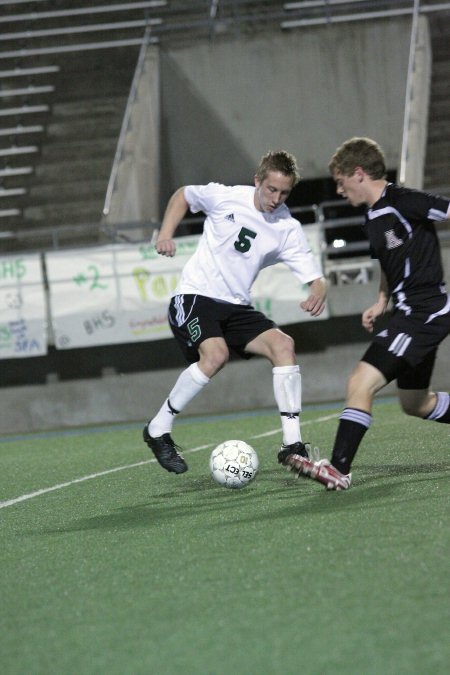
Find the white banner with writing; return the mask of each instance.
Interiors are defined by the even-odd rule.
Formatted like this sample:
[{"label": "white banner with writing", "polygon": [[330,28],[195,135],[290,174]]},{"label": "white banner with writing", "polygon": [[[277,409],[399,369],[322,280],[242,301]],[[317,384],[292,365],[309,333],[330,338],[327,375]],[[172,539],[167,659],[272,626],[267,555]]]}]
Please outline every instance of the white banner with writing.
[{"label": "white banner with writing", "polygon": [[[60,349],[163,339],[172,336],[167,320],[167,308],[183,267],[196,248],[200,236],[177,237],[177,252],[174,258],[159,256],[152,245],[112,245],[103,247],[47,253],[46,264],[50,296],[50,310],[55,346]],[[299,308],[299,303],[308,296],[308,287],[302,286],[285,265],[277,265],[262,271],[253,288],[254,305],[280,325],[310,320],[310,316]],[[308,229],[308,238],[313,249],[319,257],[320,246],[319,231]]]},{"label": "white banner with writing", "polygon": [[47,354],[47,324],[44,280],[40,254],[32,255],[11,255],[0,257],[0,359],[31,357]]},{"label": "white banner with writing", "polygon": [[177,244],[177,255],[173,259],[159,256],[152,245],[115,245],[64,252],[54,252],[46,255],[47,275],[49,284],[51,317],[55,346],[60,349],[161,339],[172,336],[167,320],[167,307],[182,268],[197,246],[198,240],[197,236],[180,238]]}]

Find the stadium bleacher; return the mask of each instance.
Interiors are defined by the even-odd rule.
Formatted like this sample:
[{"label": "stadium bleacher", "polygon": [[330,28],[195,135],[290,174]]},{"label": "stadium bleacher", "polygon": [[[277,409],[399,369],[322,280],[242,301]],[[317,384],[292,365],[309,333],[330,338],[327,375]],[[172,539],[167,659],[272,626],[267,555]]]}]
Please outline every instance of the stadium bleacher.
[{"label": "stadium bleacher", "polygon": [[[312,25],[340,20],[353,21],[371,6],[372,12],[411,11],[411,2],[305,2],[295,10],[297,3],[259,2],[208,3],[204,2],[117,2],[77,0],[76,7],[69,1],[0,2],[0,244],[3,255],[95,245],[118,240],[118,229],[102,223],[103,206],[132,81],[143,39],[165,50],[200,40],[219,40],[230,34],[280,31],[283,20],[296,18]],[[360,229],[362,216],[335,198],[334,186],[327,176],[303,192],[314,197],[314,204],[299,200],[289,204],[304,224],[320,223],[323,230],[325,269],[333,287],[333,311],[336,317],[332,332],[323,325],[312,328],[302,325],[300,339],[302,349],[314,351],[336,343],[362,339],[355,313],[374,280],[365,240]],[[94,349],[57,350],[50,343],[48,356],[29,359],[26,367],[18,367],[20,359],[2,359],[2,387],[100,377],[105,373],[133,373],[178,365],[180,356],[169,340],[163,345],[155,341],[150,351],[147,344],[100,346]],[[431,11],[438,3],[425,0],[433,48],[432,77],[424,187],[434,192],[450,193],[450,122],[448,116],[450,69],[450,3],[439,3],[440,9]],[[353,284],[354,316],[348,317],[347,285]],[[142,229],[150,241],[154,223],[144,223]],[[194,221],[190,219],[187,230],[195,233]],[[121,241],[126,228],[135,223],[122,223]]]},{"label": "stadium bleacher", "polygon": [[[199,39],[213,40],[228,35],[290,29],[294,26],[314,26],[325,22],[363,20],[369,13],[373,18],[399,15],[411,12],[411,3],[402,1],[352,2],[339,1],[329,2],[182,2],[157,0],[115,2],[78,0],[77,4],[63,0],[56,3],[45,0],[30,2],[0,2],[0,235],[4,252],[51,246],[55,235],[42,236],[48,228],[58,228],[57,245],[96,244],[101,238],[100,230],[102,207],[137,57],[143,38],[162,47],[186,44]],[[433,70],[427,153],[424,184],[429,191],[448,192],[448,158],[450,154],[450,123],[448,118],[450,31],[449,22],[441,19],[447,5],[426,0],[421,5],[429,20],[433,46]]]}]

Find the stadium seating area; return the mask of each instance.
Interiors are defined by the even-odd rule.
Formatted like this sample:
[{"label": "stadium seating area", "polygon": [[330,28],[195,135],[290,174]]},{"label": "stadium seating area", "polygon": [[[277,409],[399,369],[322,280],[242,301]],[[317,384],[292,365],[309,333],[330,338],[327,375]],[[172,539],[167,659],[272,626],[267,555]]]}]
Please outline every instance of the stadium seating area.
[{"label": "stadium seating area", "polygon": [[448,103],[450,96],[450,7],[442,17],[439,13],[429,15],[429,20],[432,44],[432,74],[428,126],[428,136],[427,151],[424,180],[424,188],[436,193],[448,194],[450,189],[449,165],[450,149],[450,121],[448,113]]},{"label": "stadium seating area", "polygon": [[[317,2],[291,3],[269,2],[186,2],[157,1],[112,3],[100,0],[93,3],[83,0],[77,2],[37,0],[33,2],[1,2],[0,31],[0,234],[3,251],[12,251],[45,247],[96,243],[100,242],[102,209],[132,78],[143,37],[164,47],[182,44],[199,38],[212,40],[234,33],[290,29],[290,23],[308,26],[335,20],[363,19],[370,10],[375,17],[410,11],[411,2]],[[433,191],[448,192],[448,158],[450,154],[450,124],[447,113],[450,81],[450,22],[441,19],[450,15],[448,10],[433,11],[434,3],[429,0],[421,3],[428,12],[433,44],[433,71],[425,178],[425,187]]]}]

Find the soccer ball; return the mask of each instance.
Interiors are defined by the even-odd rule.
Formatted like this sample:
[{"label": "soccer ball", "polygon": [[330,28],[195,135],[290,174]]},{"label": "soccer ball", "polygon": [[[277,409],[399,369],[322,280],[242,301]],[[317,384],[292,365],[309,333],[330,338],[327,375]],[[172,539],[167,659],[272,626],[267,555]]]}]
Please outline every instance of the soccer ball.
[{"label": "soccer ball", "polygon": [[253,480],[257,472],[259,465],[259,460],[256,451],[249,445],[243,441],[239,440],[229,440],[220,444],[212,451],[209,463],[211,474],[215,481],[222,486],[233,489],[239,489],[245,487],[249,482]]}]

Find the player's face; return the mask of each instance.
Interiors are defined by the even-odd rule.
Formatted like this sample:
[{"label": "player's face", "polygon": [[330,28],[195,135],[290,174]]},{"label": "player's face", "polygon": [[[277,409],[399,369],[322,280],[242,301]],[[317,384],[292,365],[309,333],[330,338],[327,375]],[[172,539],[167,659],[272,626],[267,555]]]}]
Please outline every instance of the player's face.
[{"label": "player's face", "polygon": [[336,185],[336,190],[337,194],[348,200],[352,206],[359,206],[366,203],[366,196],[363,181],[363,177],[360,169],[356,169],[352,175],[348,176],[336,171],[333,175]]},{"label": "player's face", "polygon": [[277,171],[271,171],[265,179],[261,182],[255,175],[255,183],[256,189],[254,199],[255,207],[260,211],[268,213],[272,212],[286,201],[293,187],[293,177],[289,176]]}]

